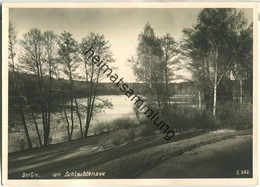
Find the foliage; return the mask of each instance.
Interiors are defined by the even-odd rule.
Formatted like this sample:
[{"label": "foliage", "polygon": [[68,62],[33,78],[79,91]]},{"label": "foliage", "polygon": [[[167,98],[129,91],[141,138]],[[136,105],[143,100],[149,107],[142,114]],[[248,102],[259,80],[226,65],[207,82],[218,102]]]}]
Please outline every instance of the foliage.
[{"label": "foliage", "polygon": [[[247,23],[242,12],[235,9],[211,9],[204,9],[199,13],[197,23],[192,28],[184,29],[184,43],[182,47],[183,51],[182,54],[185,56],[186,66],[192,73],[194,78],[197,82],[198,89],[204,92],[205,100],[207,109],[213,108],[213,114],[215,117],[216,111],[217,96],[222,94],[218,92],[218,86],[222,80],[231,80],[231,72],[241,74],[242,77],[243,72],[237,72],[234,67],[241,67],[240,62],[237,56],[242,54],[248,56],[252,55],[246,50],[242,50],[244,43],[250,48],[250,37],[244,37]],[[241,59],[243,63],[252,64],[252,59],[248,57]],[[249,65],[245,67],[248,71],[253,66]],[[248,30],[248,33],[253,32]],[[212,93],[215,95],[212,97]],[[232,94],[231,96],[228,98],[232,98]]]},{"label": "foliage", "polygon": [[116,145],[117,146],[123,144],[127,142],[127,131],[125,130],[120,130],[116,131],[115,135],[109,139],[109,140],[112,145]]},{"label": "foliage", "polygon": [[229,128],[239,130],[252,128],[253,122],[252,104],[248,103],[241,103],[243,104],[237,103],[228,102],[221,104],[219,107],[219,112],[218,116],[222,123],[221,127],[224,128]]},{"label": "foliage", "polygon": [[128,129],[127,132],[127,137],[128,141],[133,142],[135,139],[137,135],[137,128],[136,127],[132,127]]},{"label": "foliage", "polygon": [[115,130],[120,129],[124,129],[126,130],[133,127],[134,126],[138,125],[137,124],[136,120],[131,118],[125,117],[120,118],[116,119],[111,122],[111,128]]},{"label": "foliage", "polygon": [[153,28],[147,23],[144,28],[144,31],[139,34],[138,39],[138,45],[136,53],[136,57],[132,57],[129,61],[132,65],[134,72],[139,80],[150,85],[146,92],[145,96],[147,96],[151,101],[154,96],[160,109],[162,104],[163,96],[162,92],[164,89],[162,83],[164,79],[164,65],[162,60],[163,56],[163,52],[160,39],[157,37],[155,35]]},{"label": "foliage", "polygon": [[204,109],[197,108],[184,106],[183,107],[179,106],[173,108],[165,117],[165,121],[171,121],[170,126],[178,131],[181,131],[191,129],[207,129],[211,130],[218,129],[234,129],[238,130],[252,128],[252,105],[248,103],[241,104],[232,102],[223,102],[218,107],[218,112],[215,118],[210,112]]},{"label": "foliage", "polygon": [[151,121],[147,120],[146,120],[142,122],[141,122],[140,126],[139,129],[140,127],[139,135],[142,136],[149,136],[155,133],[156,128],[153,128],[155,127],[151,125]]},{"label": "foliage", "polygon": [[118,118],[110,122],[103,122],[95,124],[95,127],[94,125],[93,130],[95,134],[99,134],[104,132],[120,130],[127,130],[131,129],[135,127],[137,127],[138,123],[135,119],[127,117],[120,117],[122,118]]},{"label": "foliage", "polygon": [[95,124],[92,129],[93,129],[93,131],[95,135],[100,134],[105,132],[109,132],[111,129],[111,125],[109,123],[105,123],[103,122],[101,123]]}]

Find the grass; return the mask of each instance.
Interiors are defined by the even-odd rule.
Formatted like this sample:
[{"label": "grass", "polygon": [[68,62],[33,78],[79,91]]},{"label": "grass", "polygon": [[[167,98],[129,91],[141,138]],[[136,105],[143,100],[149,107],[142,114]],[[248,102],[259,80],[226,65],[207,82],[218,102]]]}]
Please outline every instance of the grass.
[{"label": "grass", "polygon": [[98,134],[110,131],[113,131],[125,129],[126,130],[130,128],[136,127],[138,126],[138,122],[134,119],[129,117],[123,117],[114,120],[110,122],[101,122],[97,124],[93,127],[94,134]]},{"label": "grass", "polygon": [[[109,123],[100,123],[94,126],[93,130],[95,135],[100,134],[105,132],[109,132],[114,131],[115,136],[111,137],[105,144],[101,142],[101,146],[107,146],[107,144],[116,145],[116,146],[134,141],[137,136],[140,136],[144,134],[140,133],[142,131],[143,127],[138,125],[138,123],[135,119],[127,117],[123,117],[125,118],[119,118]],[[151,129],[151,127],[147,127],[150,129]]]}]

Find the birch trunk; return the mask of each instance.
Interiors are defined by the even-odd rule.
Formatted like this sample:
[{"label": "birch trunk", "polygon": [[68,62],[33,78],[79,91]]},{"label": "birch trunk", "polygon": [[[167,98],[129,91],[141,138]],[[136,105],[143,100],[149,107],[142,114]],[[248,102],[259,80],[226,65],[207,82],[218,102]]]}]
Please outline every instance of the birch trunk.
[{"label": "birch trunk", "polygon": [[201,107],[201,95],[199,90],[198,93],[198,99],[199,103],[198,104],[200,109]]},{"label": "birch trunk", "polygon": [[214,94],[213,107],[213,115],[215,118],[216,114],[216,107],[217,97],[216,99],[217,95],[217,84],[214,84]]},{"label": "birch trunk", "polygon": [[240,103],[244,102],[243,101],[243,81],[244,80],[240,79]]}]

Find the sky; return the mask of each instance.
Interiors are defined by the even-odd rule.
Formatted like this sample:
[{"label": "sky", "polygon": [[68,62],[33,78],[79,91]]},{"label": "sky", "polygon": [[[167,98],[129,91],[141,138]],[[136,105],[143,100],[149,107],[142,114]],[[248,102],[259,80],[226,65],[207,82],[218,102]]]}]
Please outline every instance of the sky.
[{"label": "sky", "polygon": [[[82,38],[87,36],[91,32],[102,34],[104,34],[105,38],[110,41],[112,51],[116,60],[114,66],[119,67],[116,71],[119,76],[124,78],[124,82],[135,82],[136,78],[132,70],[130,65],[127,61],[131,56],[135,55],[138,42],[138,36],[143,30],[146,23],[150,23],[155,32],[158,37],[163,37],[166,33],[170,33],[178,42],[183,35],[182,30],[185,28],[189,28],[196,23],[198,14],[202,9],[190,9],[186,8],[170,9],[149,8],[151,9],[135,8],[124,8],[119,9],[107,8],[83,8],[79,9],[73,8],[12,8],[9,12],[9,20],[18,32],[18,39],[22,39],[23,34],[33,28],[41,29],[42,31],[51,30],[58,34],[64,31],[72,33],[75,39],[80,42]],[[251,22],[252,20],[252,9],[238,9],[244,12],[246,18]],[[190,77],[190,73],[184,70],[177,73],[184,75],[188,78]]]}]

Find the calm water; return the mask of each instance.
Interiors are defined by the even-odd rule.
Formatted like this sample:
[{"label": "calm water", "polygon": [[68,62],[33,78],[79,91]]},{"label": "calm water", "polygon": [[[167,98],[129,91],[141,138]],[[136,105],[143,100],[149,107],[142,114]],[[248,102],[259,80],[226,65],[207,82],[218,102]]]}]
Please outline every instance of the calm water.
[{"label": "calm water", "polygon": [[[113,106],[112,109],[108,109],[108,108],[94,116],[92,123],[92,124],[96,124],[99,122],[108,122],[118,118],[125,117],[131,117],[135,118],[135,114],[133,109],[135,101],[131,101],[127,96],[123,95],[110,95],[106,96],[98,96],[103,100],[105,99],[112,103]],[[172,103],[175,103],[181,105],[192,105],[194,101],[194,100],[193,96],[185,95],[176,95],[172,97],[171,96]]]},{"label": "calm water", "polygon": [[[127,96],[123,95],[109,95],[105,96],[99,96],[97,99],[106,100],[113,104],[112,108],[107,108],[98,113],[93,117],[89,130],[89,135],[94,135],[93,128],[98,124],[112,121],[118,118],[128,117],[132,118],[136,118],[135,113],[133,107],[135,101],[131,101]],[[51,144],[59,143],[62,142],[67,141],[67,137],[66,126],[65,120],[61,120],[61,115],[63,115],[62,111],[55,113],[56,115],[52,114],[52,120],[51,118],[52,123],[51,136],[53,140],[52,140]],[[8,137],[9,141],[9,147],[8,145],[9,152],[18,151],[20,150],[20,143],[21,139],[26,139],[23,132],[23,129],[20,130],[22,131],[10,132]],[[193,96],[177,95],[171,98],[172,103],[176,103],[180,105],[194,105],[194,100]],[[32,139],[33,144],[38,142],[36,135],[35,127],[32,122],[28,121],[27,126],[28,124],[29,133]],[[78,138],[80,135],[79,129],[78,121],[75,113],[75,125],[76,127],[73,134],[74,138]],[[85,104],[86,100],[85,98],[78,99],[79,103]],[[39,127],[41,127],[41,118],[37,119]],[[99,102],[101,101],[96,101]],[[84,120],[85,122],[85,117]]]},{"label": "calm water", "polygon": [[108,122],[118,118],[127,117],[135,117],[135,114],[133,109],[134,103],[134,102],[129,99],[128,98],[127,96],[123,95],[110,95],[108,96],[99,96],[100,98],[104,100],[105,99],[112,103],[112,105],[113,105],[111,109],[107,108],[102,111],[95,116],[94,115],[93,124],[106,121]]}]

